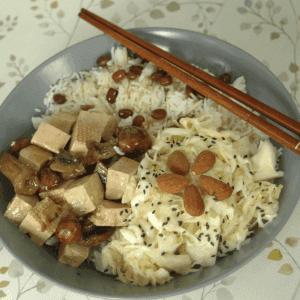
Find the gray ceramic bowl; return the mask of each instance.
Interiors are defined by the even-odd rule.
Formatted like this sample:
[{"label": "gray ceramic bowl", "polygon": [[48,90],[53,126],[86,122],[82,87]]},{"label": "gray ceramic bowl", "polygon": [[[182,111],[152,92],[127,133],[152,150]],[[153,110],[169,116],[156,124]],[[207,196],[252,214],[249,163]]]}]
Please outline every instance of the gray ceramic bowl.
[{"label": "gray ceramic bowl", "polygon": [[[59,263],[54,254],[33,242],[14,225],[4,217],[0,218],[0,227],[1,241],[11,253],[27,267],[37,274],[46,278],[54,283],[70,290],[92,296],[100,296],[106,298],[125,298],[129,299],[144,298],[156,298],[184,293],[215,282],[237,270],[259,254],[274,238],[289,218],[298,200],[300,191],[299,187],[300,179],[298,172],[300,168],[300,160],[298,155],[284,148],[280,167],[285,173],[284,177],[277,181],[285,186],[280,197],[280,208],[278,216],[265,229],[257,231],[251,242],[219,262],[214,266],[186,276],[179,276],[169,283],[161,286],[151,287],[136,287],[123,284],[112,277],[95,271],[92,266],[83,263],[78,269]],[[245,52],[223,41],[198,33],[174,29],[149,28],[132,30],[136,34],[181,58],[188,62],[207,68],[217,76],[224,72],[229,72],[235,77],[244,75],[246,80],[249,93],[254,97],[299,121],[299,114],[295,104],[289,94],[278,79],[266,68],[262,64]],[[12,141],[25,136],[29,137],[33,131],[31,123],[31,117],[38,114],[33,109],[38,108],[44,111],[43,99],[51,84],[56,83],[59,78],[68,76],[75,72],[91,69],[99,56],[110,53],[110,48],[119,44],[107,36],[101,35],[73,46],[52,57],[29,74],[11,93],[0,108],[0,153],[8,150]],[[14,195],[12,185],[1,173],[0,178],[0,213],[3,217],[8,203]]]}]

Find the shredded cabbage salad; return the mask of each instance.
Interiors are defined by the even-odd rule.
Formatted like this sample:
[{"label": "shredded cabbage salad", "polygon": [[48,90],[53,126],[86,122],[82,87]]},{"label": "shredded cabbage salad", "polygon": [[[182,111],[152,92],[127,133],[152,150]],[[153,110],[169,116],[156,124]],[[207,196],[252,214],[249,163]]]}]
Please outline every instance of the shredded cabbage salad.
[{"label": "shredded cabbage salad", "polygon": [[[283,172],[274,172],[276,162],[273,158],[269,167],[270,178],[264,173],[266,180],[255,180],[255,173],[260,172],[266,155],[277,158],[281,154],[281,150],[276,150],[268,140],[261,141],[259,149],[267,145],[265,154],[256,155],[258,148],[249,142],[249,137],[221,126],[221,122],[212,115],[207,113],[198,118],[182,118],[176,128],[169,128],[159,131],[152,148],[141,162],[137,175],[132,177],[126,188],[122,203],[131,203],[132,213],[128,219],[129,225],[116,230],[110,241],[95,250],[93,260],[98,270],[109,274],[118,275],[118,280],[135,285],[164,284],[172,279],[171,272],[183,275],[216,264],[216,259],[227,255],[250,240],[250,234],[254,232],[257,227],[263,228],[276,217],[279,207],[278,200],[282,186],[272,183],[273,178],[283,176]],[[187,157],[191,166],[199,153],[204,150],[209,150],[216,155],[216,162],[213,168],[204,174],[229,184],[233,189],[232,195],[224,201],[216,201],[213,196],[208,195],[203,188],[199,185],[198,176],[185,175],[190,179],[190,183],[198,186],[205,203],[205,213],[198,217],[191,216],[185,211],[183,203],[183,192],[175,195],[162,192],[155,181],[158,176],[165,173],[171,173],[167,166],[168,155],[177,150],[182,151]]]}]

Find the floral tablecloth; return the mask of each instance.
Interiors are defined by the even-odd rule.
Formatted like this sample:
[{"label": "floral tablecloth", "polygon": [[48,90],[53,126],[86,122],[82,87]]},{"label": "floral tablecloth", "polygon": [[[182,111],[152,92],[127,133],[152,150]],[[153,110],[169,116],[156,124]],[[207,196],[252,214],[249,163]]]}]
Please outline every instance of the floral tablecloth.
[{"label": "floral tablecloth", "polygon": [[[12,90],[29,72],[53,55],[68,47],[91,37],[99,35],[99,31],[76,16],[82,6],[124,28],[161,26],[166,27],[186,29],[211,35],[224,40],[244,50],[254,56],[272,71],[281,81],[290,93],[296,104],[300,109],[300,74],[299,70],[300,58],[300,0],[295,0],[162,0],[0,0],[0,105]],[[300,299],[300,244],[298,243],[300,235],[300,203],[298,203],[290,219],[272,243],[259,255],[240,270],[216,283],[190,293],[164,299],[173,300],[216,300],[252,300],[261,299],[265,300]],[[16,300],[35,299],[64,299],[81,300],[93,298],[71,292],[55,286],[29,271],[10,255],[4,247],[0,244],[0,298]]]}]

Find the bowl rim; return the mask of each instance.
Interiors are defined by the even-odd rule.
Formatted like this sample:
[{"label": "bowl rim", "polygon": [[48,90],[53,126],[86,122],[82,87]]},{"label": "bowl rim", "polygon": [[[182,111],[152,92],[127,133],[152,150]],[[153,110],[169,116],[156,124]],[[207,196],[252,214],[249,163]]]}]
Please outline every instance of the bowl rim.
[{"label": "bowl rim", "polygon": [[[281,81],[265,66],[257,59],[250,54],[240,48],[216,37],[207,35],[199,32],[182,29],[158,27],[149,27],[145,28],[138,28],[126,29],[134,34],[147,33],[153,36],[162,36],[158,33],[183,34],[186,33],[200,36],[216,46],[218,44],[218,48],[228,48],[243,54],[244,58],[255,60],[266,73],[282,88],[285,93],[290,104],[294,106],[297,121],[300,121],[300,114],[294,101]],[[296,195],[285,216],[281,220],[280,225],[273,231],[271,236],[263,241],[256,249],[258,250],[251,256],[240,262],[224,274],[217,275],[206,283],[202,284],[198,284],[191,287],[183,288],[179,290],[164,292],[158,295],[146,295],[147,299],[158,299],[162,297],[170,297],[190,292],[204,287],[232,274],[247,264],[262,252],[278,234],[282,229],[290,217],[299,199],[300,190],[296,194]],[[96,294],[92,292],[86,291],[75,287],[71,287],[63,283],[59,282],[35,269],[18,257],[12,248],[0,235],[0,241],[13,257],[33,273],[51,282],[55,285],[67,290],[94,297],[101,297],[105,299],[145,299],[143,296],[109,296]],[[33,69],[8,95],[0,106],[0,112],[8,105],[16,90],[22,89],[24,85],[26,85],[31,75],[37,73],[52,61],[70,52],[80,45],[90,41],[99,39],[106,34],[101,34],[77,43],[53,55]]]}]

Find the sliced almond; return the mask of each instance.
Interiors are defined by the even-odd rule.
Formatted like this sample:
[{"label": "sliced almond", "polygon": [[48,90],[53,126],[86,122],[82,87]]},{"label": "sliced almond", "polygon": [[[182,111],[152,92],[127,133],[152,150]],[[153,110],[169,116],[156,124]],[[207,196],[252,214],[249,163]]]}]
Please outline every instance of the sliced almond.
[{"label": "sliced almond", "polygon": [[190,215],[195,216],[199,216],[203,214],[205,210],[205,205],[202,197],[198,189],[195,185],[192,184],[185,189],[184,196],[184,205],[185,209]]},{"label": "sliced almond", "polygon": [[209,195],[216,194],[214,195],[217,200],[224,200],[230,197],[233,191],[233,190],[230,186],[223,182],[209,176],[202,175],[201,177],[200,175],[199,181],[201,185],[206,191]]},{"label": "sliced almond", "polygon": [[167,193],[175,194],[180,192],[182,190],[188,186],[189,182],[189,180],[185,177],[181,175],[175,174],[162,174],[164,175],[160,175],[157,179],[157,183],[161,190]]},{"label": "sliced almond", "polygon": [[167,165],[172,172],[176,174],[183,175],[187,174],[189,170],[190,166],[189,162],[187,158],[184,153],[178,150],[170,154],[168,158]]},{"label": "sliced almond", "polygon": [[197,156],[192,167],[191,172],[192,175],[201,175],[207,172],[214,166],[216,159],[214,153],[208,150],[204,150]]}]

